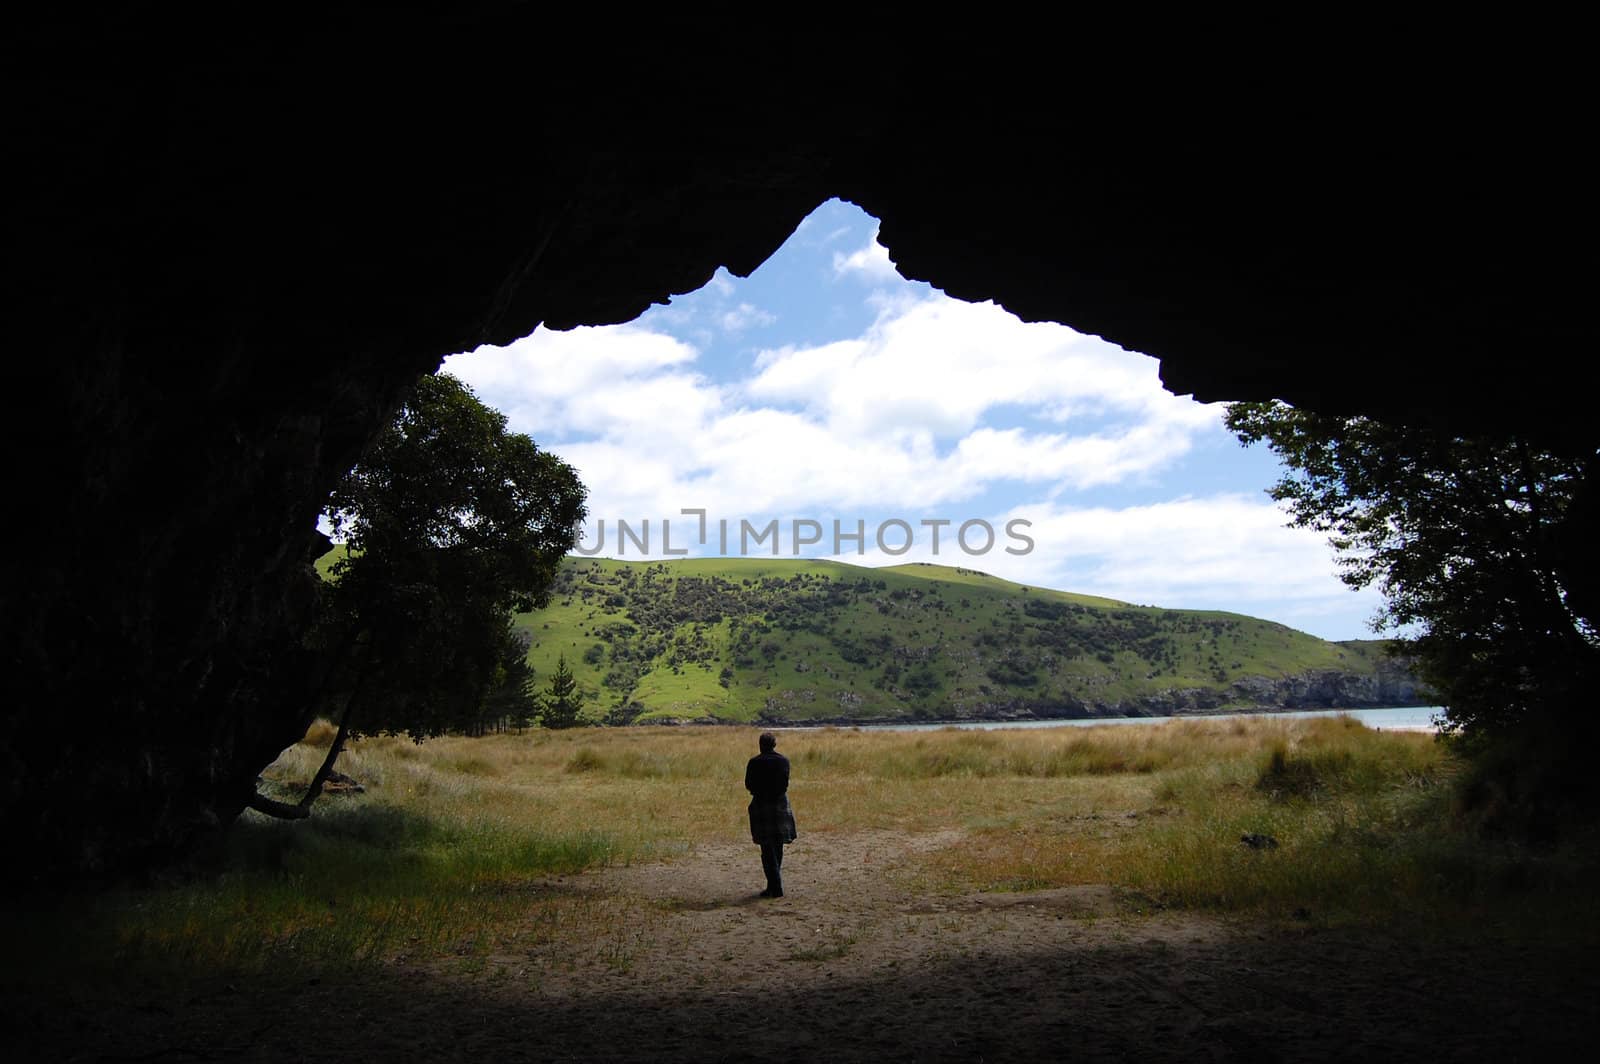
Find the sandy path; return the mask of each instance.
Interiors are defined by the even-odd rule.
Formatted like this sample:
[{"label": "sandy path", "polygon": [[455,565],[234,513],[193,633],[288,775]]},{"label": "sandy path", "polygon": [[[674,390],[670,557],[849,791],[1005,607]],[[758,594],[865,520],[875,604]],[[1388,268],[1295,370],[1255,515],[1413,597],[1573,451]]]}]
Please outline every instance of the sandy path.
[{"label": "sandy path", "polygon": [[[977,954],[1003,957],[1040,948],[1076,947],[1121,942],[1130,934],[1111,889],[1097,885],[1021,894],[947,894],[927,892],[917,876],[917,858],[961,841],[959,830],[909,836],[887,832],[810,835],[787,849],[784,899],[763,899],[757,894],[763,882],[757,848],[749,844],[710,844],[674,860],[608,870],[567,885],[624,898],[648,908],[638,923],[649,927],[631,943],[625,963],[618,963],[615,949],[570,966],[543,985],[551,992],[593,993],[597,990],[668,991],[705,986],[729,993],[791,990],[823,981],[907,972]],[[1140,934],[1201,940],[1218,933],[1215,922],[1190,919],[1142,928]]]},{"label": "sandy path", "polygon": [[[1413,1059],[1541,1059],[1546,1048],[1580,1044],[1593,1034],[1593,1008],[1582,987],[1600,988],[1582,949],[1534,958],[1512,947],[1400,942],[1378,932],[1334,932],[1193,914],[1141,911],[1141,900],[1095,885],[1025,893],[931,893],[917,872],[921,857],[961,842],[961,831],[911,836],[885,832],[809,835],[788,850],[784,899],[762,900],[758,853],[750,844],[709,845],[675,859],[578,877],[584,887],[638,904],[648,926],[621,962],[578,963],[568,945],[563,970],[544,974],[538,996],[572,1026],[547,1030],[552,1051],[579,1059],[635,1056],[668,1059],[1047,1059],[1073,1057],[1154,1060],[1344,1059],[1355,1055]],[[614,1038],[609,1051],[591,1043],[587,1018],[610,1002],[631,1003],[603,1028]],[[778,1041],[759,1035],[761,1016],[774,1016],[784,1032]]]},{"label": "sandy path", "polygon": [[182,1001],[11,1001],[3,1029],[8,1059],[73,1060],[851,1061],[1064,1060],[1556,1060],[1592,1043],[1600,981],[1586,949],[1457,936],[1447,942],[1391,932],[1321,930],[1188,914],[1135,912],[1137,901],[1094,886],[1021,894],[932,894],[918,878],[919,860],[940,847],[961,844],[959,831],[919,836],[872,833],[808,835],[792,848],[785,864],[786,898],[761,900],[758,852],[749,844],[706,845],[673,859],[553,880],[541,887],[597,906],[579,930],[522,952],[493,956],[474,974],[450,965],[397,963],[346,981],[309,974],[250,986],[200,977]]}]

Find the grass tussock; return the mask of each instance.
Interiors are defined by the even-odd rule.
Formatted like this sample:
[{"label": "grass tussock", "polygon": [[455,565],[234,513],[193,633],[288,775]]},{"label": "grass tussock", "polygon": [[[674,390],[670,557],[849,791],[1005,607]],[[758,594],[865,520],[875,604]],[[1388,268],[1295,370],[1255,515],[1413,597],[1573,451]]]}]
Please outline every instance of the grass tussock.
[{"label": "grass tussock", "polygon": [[[1331,921],[1435,920],[1492,914],[1519,921],[1534,913],[1553,924],[1583,916],[1586,896],[1600,879],[1590,846],[1536,852],[1463,829],[1452,814],[1463,768],[1447,747],[1429,736],[1372,732],[1348,717],[1303,721],[1189,722],[1152,729],[1127,745],[1123,772],[1044,816],[1037,809],[991,822],[961,846],[939,855],[943,873],[979,889],[1032,890],[1086,883],[1110,883],[1166,907],[1232,911]],[[1116,745],[1120,738],[1100,729],[1095,740]]]},{"label": "grass tussock", "polygon": [[324,718],[318,718],[312,723],[302,741],[302,745],[324,750],[330,748],[337,735],[338,727]]}]

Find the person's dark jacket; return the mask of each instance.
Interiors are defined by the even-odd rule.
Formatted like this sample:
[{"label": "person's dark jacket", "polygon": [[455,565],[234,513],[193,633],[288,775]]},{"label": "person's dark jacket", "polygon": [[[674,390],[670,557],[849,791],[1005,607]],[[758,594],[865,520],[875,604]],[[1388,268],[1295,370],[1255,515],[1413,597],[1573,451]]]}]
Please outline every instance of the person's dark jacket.
[{"label": "person's dark jacket", "polygon": [[762,753],[750,759],[747,765],[745,780],[746,789],[759,801],[773,801],[786,795],[790,772],[788,759],[775,751]]},{"label": "person's dark jacket", "polygon": [[789,778],[789,762],[785,757],[770,750],[753,758],[747,763],[745,786],[753,796],[748,809],[752,842],[765,847],[780,847],[797,839],[795,820],[786,795]]}]

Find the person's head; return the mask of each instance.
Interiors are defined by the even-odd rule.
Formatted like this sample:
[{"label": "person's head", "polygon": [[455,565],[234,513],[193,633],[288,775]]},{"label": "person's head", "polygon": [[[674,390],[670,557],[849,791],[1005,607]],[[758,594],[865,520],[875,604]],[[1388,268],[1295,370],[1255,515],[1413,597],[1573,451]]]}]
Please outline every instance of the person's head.
[{"label": "person's head", "polygon": [[778,740],[773,732],[763,732],[759,738],[759,746],[762,753],[772,752],[775,748]]}]

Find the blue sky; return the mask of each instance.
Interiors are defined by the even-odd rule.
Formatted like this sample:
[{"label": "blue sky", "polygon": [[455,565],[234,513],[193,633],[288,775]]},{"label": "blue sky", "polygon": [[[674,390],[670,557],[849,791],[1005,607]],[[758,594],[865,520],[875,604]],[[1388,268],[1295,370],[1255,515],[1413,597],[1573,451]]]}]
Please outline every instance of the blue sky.
[{"label": "blue sky", "polygon": [[[779,554],[798,554],[870,565],[923,561],[974,568],[1027,583],[1171,607],[1225,609],[1265,617],[1330,639],[1367,638],[1378,595],[1352,592],[1337,580],[1330,550],[1321,535],[1285,527],[1286,517],[1264,492],[1281,473],[1266,448],[1244,449],[1221,425],[1221,409],[1164,391],[1153,359],[1052,323],[1024,323],[994,304],[966,304],[900,277],[876,238],[877,222],[853,205],[831,200],[811,214],[777,253],[747,279],[720,272],[708,285],[619,326],[538,332],[516,343],[453,355],[444,365],[540,444],[575,465],[590,493],[585,547],[607,557],[642,557],[636,541],[649,521],[651,557],[663,557],[662,524],[670,521],[672,551],[720,554],[719,522],[728,521],[728,554],[740,553],[741,522],[763,531],[776,519]],[[774,540],[747,537],[745,551],[770,557]],[[699,518],[682,510],[705,510],[708,542],[699,543]],[[619,520],[636,536],[619,546]]]}]

